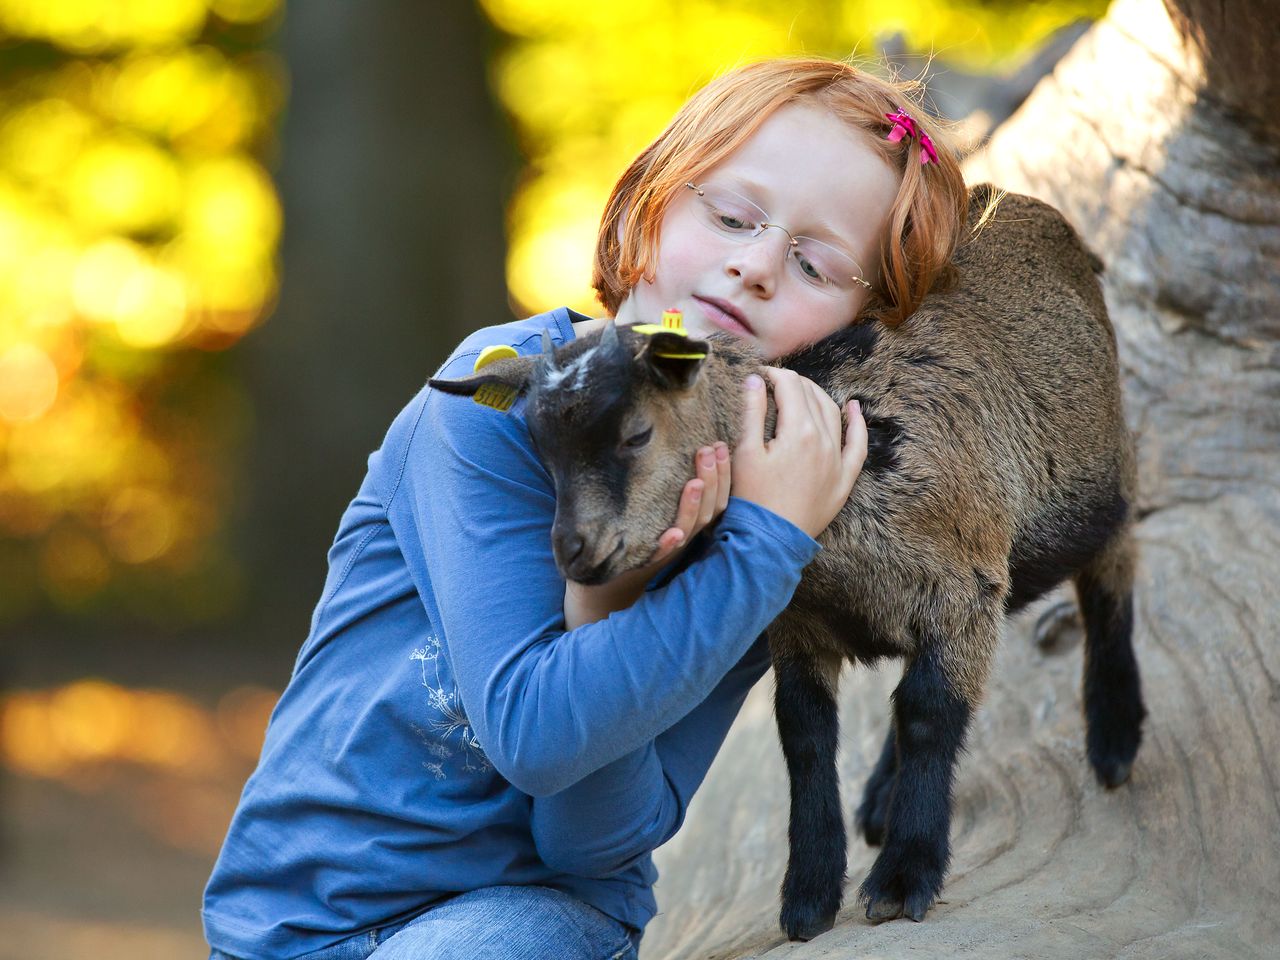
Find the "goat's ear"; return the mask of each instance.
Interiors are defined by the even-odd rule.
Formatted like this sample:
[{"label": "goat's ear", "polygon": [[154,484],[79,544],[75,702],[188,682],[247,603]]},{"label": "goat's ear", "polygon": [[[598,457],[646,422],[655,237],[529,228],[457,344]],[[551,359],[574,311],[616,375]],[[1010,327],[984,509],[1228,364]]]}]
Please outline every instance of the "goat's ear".
[{"label": "goat's ear", "polygon": [[680,334],[665,332],[655,332],[648,336],[640,357],[652,378],[661,386],[676,389],[685,389],[694,384],[711,347],[706,341],[696,340]]},{"label": "goat's ear", "polygon": [[512,357],[493,361],[486,364],[478,371],[469,376],[457,379],[429,379],[429,386],[447,393],[474,397],[476,401],[500,410],[508,410],[518,396],[527,390],[537,367],[542,361],[542,355]]}]

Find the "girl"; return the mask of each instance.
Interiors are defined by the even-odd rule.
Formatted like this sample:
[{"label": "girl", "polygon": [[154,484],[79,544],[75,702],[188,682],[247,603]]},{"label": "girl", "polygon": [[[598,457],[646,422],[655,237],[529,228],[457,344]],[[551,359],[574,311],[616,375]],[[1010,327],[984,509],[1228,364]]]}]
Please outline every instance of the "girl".
[{"label": "girl", "polygon": [[[825,393],[794,372],[769,370],[779,411],[778,436],[763,443],[764,389],[758,378],[748,383],[744,432],[731,463],[724,443],[703,450],[649,568],[597,587],[563,584],[549,551],[555,489],[531,446],[518,403],[508,414],[424,388],[396,418],[340,524],[322,597],[206,891],[203,919],[213,958],[632,958],[655,907],[651,851],[673,835],[750,687],[769,666],[762,631],[788,601],[821,533],[847,498],[866,452],[865,426],[854,405],[843,438],[840,412]],[[903,89],[840,62],[808,59],[756,63],[722,77],[697,94],[622,176],[604,210],[594,283],[610,318],[590,319],[564,309],[476,332],[457,349],[439,376],[468,374],[481,348],[498,343],[536,354],[544,329],[559,344],[611,322],[655,321],[666,306],[680,308],[692,335],[727,330],[774,359],[846,326],[873,306],[888,324],[906,318],[944,272],[962,228],[966,197],[956,161]]]}]

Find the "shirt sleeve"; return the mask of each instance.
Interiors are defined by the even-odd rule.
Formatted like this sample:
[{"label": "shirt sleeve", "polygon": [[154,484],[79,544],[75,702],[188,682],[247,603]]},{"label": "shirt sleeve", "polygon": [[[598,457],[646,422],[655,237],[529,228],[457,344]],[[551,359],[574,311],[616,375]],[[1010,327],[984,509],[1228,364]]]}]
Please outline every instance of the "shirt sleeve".
[{"label": "shirt sleeve", "polygon": [[531,821],[534,840],[542,860],[554,869],[579,876],[599,878],[622,872],[671,838],[681,826],[693,794],[701,784],[749,690],[768,669],[769,657],[766,639],[762,636],[701,704],[648,745],[609,764],[558,793],[533,800]]},{"label": "shirt sleeve", "polygon": [[523,418],[432,390],[426,393],[421,419],[407,447],[400,490],[407,497],[413,533],[423,555],[427,582],[420,585],[429,614],[445,637],[447,654],[469,722],[489,760],[509,782],[532,797],[556,794],[608,764],[639,751],[701,704],[791,598],[804,567],[820,546],[795,526],[752,502],[732,497],[703,556],[628,609],[567,632],[563,618],[563,585],[549,548],[555,501],[551,479],[536,458]]}]

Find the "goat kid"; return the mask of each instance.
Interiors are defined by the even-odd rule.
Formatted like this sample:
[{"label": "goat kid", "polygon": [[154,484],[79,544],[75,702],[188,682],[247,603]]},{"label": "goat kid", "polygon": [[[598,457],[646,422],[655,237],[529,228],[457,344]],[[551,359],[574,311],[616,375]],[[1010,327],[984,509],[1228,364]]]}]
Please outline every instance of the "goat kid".
[{"label": "goat kid", "polygon": [[[791,939],[808,939],[832,927],[841,902],[847,850],[837,776],[837,679],[843,662],[903,658],[904,674],[893,694],[891,728],[854,818],[867,843],[884,846],[859,891],[869,919],[923,918],[941,891],[948,862],[954,768],[970,721],[981,700],[1004,616],[1072,577],[1085,622],[1084,701],[1088,762],[1107,788],[1126,782],[1139,745],[1145,712],[1131,639],[1134,548],[1129,526],[1136,485],[1132,445],[1122,414],[1115,340],[1096,275],[1099,265],[1058,212],[1033,198],[1008,195],[956,254],[957,283],[931,295],[909,319],[892,328],[871,317],[781,361],[819,384],[840,404],[858,398],[868,426],[869,454],[848,502],[819,539],[824,548],[807,568],[792,601],[768,629],[776,681],[776,717],[791,784],[790,855],[781,893],[781,925]],[[430,382],[448,392],[470,394],[487,384],[527,395],[524,409],[531,435],[555,482],[557,505],[552,537],[556,561],[566,579],[597,584],[646,562],[660,534],[669,527],[695,450],[718,440],[738,440],[742,380],[762,363],[742,342],[717,336],[705,344],[668,333],[640,334],[609,324],[603,331],[538,356],[497,361],[468,379]],[[971,223],[984,218],[994,191],[985,185],[971,191]]]}]

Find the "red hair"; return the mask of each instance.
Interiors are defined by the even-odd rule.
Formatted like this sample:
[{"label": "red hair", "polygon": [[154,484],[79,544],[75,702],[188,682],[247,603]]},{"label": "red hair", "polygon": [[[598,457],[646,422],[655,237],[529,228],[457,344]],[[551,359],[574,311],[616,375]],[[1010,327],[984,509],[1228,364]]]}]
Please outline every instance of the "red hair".
[{"label": "red hair", "polygon": [[[648,273],[656,252],[659,230],[668,205],[684,184],[728,157],[774,112],[791,102],[820,106],[851,127],[867,132],[868,139],[902,177],[889,217],[889,236],[884,244],[873,293],[865,309],[878,306],[882,320],[895,325],[913,312],[930,289],[950,277],[949,264],[966,221],[967,194],[957,160],[937,122],[927,115],[913,94],[919,83],[887,81],[840,61],[810,58],[783,58],[748,64],[713,81],[689,99],[662,133],[636,159],[618,180],[606,206],[599,229],[592,282],[605,309],[613,315],[631,290]],[[921,165],[919,139],[912,137],[893,143],[885,138],[894,125],[884,115],[906,109],[937,147],[937,162]]]}]

